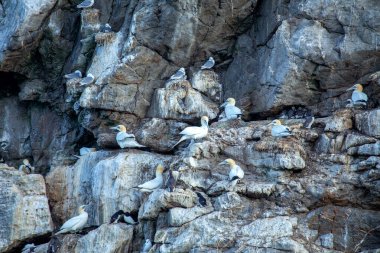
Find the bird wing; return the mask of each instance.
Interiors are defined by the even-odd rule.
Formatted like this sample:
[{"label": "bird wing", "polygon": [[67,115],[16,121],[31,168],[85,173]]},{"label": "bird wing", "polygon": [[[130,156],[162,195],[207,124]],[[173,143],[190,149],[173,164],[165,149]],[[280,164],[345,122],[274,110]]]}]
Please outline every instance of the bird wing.
[{"label": "bird wing", "polygon": [[209,60],[203,64],[201,68],[202,69],[208,69],[213,67],[214,66],[214,62],[210,60]]},{"label": "bird wing", "polygon": [[147,189],[155,189],[161,186],[163,182],[163,179],[161,178],[156,178],[154,179],[137,186],[138,188]]},{"label": "bird wing", "polygon": [[235,118],[242,114],[242,112],[238,107],[234,106],[226,106],[224,112],[225,110],[225,114],[228,119]]},{"label": "bird wing", "polygon": [[368,96],[363,92],[358,92],[354,91],[352,94],[352,101],[355,103],[360,101],[367,102],[368,100]]},{"label": "bird wing", "polygon": [[86,0],[84,1],[77,6],[78,8],[85,7],[89,7],[94,3],[90,0]]},{"label": "bird wing", "polygon": [[129,139],[131,139],[135,140],[135,136],[133,134],[129,134],[125,132],[119,132],[116,137],[116,140],[119,141],[125,141]]},{"label": "bird wing", "polygon": [[76,216],[68,220],[61,226],[60,230],[65,229],[70,229],[74,226],[82,221],[83,217],[80,215],[78,216]]},{"label": "bird wing", "polygon": [[194,127],[187,127],[182,131],[179,133],[182,135],[194,135],[202,133],[203,129],[201,127],[197,127],[193,126]]},{"label": "bird wing", "polygon": [[184,75],[184,73],[182,71],[178,70],[177,72],[170,77],[170,79],[179,79],[183,77]]},{"label": "bird wing", "polygon": [[83,78],[80,82],[80,84],[84,85],[89,84],[93,82],[94,78],[90,77],[86,76],[88,77]]}]

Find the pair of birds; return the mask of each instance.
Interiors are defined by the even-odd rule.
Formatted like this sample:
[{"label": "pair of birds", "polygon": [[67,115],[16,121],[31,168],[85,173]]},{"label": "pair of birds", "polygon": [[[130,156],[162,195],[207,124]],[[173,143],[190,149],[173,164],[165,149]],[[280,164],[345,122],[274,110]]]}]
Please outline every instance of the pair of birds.
[{"label": "pair of birds", "polygon": [[[85,77],[80,81],[80,85],[88,85],[94,82],[95,78],[93,74],[89,73],[88,73],[86,77]],[[67,79],[82,78],[82,74],[80,70],[77,70],[73,72],[65,75],[63,76]]]},{"label": "pair of birds", "polygon": [[[187,78],[187,77],[186,73],[185,68],[181,67],[177,72],[170,77],[170,80],[186,80]],[[209,59],[201,66],[201,70],[209,69],[213,68],[215,64],[215,59],[214,61],[213,57],[209,57]]]},{"label": "pair of birds", "polygon": [[27,174],[30,174],[35,172],[35,168],[31,165],[28,159],[24,159],[22,164],[19,167],[19,171],[21,171]]},{"label": "pair of birds", "polygon": [[360,84],[355,84],[355,85],[345,91],[355,90],[352,92],[351,99],[348,99],[347,102],[349,103],[346,107],[365,106],[367,105],[368,97],[363,91],[363,86]]}]

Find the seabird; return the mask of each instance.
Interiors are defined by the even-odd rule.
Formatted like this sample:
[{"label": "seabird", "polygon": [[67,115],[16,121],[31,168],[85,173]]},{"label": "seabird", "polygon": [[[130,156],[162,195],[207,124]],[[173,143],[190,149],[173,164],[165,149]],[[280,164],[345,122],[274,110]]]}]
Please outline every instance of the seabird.
[{"label": "seabird", "polygon": [[351,98],[353,105],[360,104],[366,104],[368,100],[368,96],[363,92],[363,86],[360,84],[355,84],[355,85],[345,91],[354,90],[352,94]]},{"label": "seabird", "polygon": [[21,171],[27,174],[34,173],[35,169],[30,163],[28,159],[24,159],[23,162],[23,164],[19,166],[19,171]]},{"label": "seabird", "polygon": [[196,193],[198,197],[198,203],[203,207],[205,207],[207,204],[207,202],[203,195],[199,192],[196,192]]},{"label": "seabird", "polygon": [[126,211],[123,216],[124,220],[127,224],[135,225],[139,223],[138,220],[138,214],[137,212],[133,213],[130,213]]},{"label": "seabird", "polygon": [[110,220],[109,224],[121,222],[121,220],[124,220],[124,211],[120,210],[118,211],[112,215]]},{"label": "seabird", "polygon": [[237,107],[235,106],[236,102],[234,98],[228,98],[225,103],[223,103],[220,107],[220,108],[224,108],[224,110],[219,117],[219,121],[225,121],[238,118],[242,115],[242,111]]},{"label": "seabird", "polygon": [[313,124],[315,119],[314,116],[310,115],[308,116],[307,116],[305,121],[303,125],[304,128],[310,129],[312,125]]},{"label": "seabird", "polygon": [[152,247],[153,246],[151,241],[149,240],[151,239],[146,239],[146,240],[143,247],[142,253],[148,253],[149,251]]},{"label": "seabird", "polygon": [[204,69],[211,69],[215,64],[215,59],[214,61],[213,57],[209,57],[209,58],[201,67],[202,71]]},{"label": "seabird", "polygon": [[95,79],[93,75],[92,75],[90,72],[87,76],[80,81],[80,85],[88,85],[92,83]]},{"label": "seabird", "polygon": [[82,74],[80,70],[77,70],[73,72],[65,75],[63,76],[68,79],[81,78],[82,76]]},{"label": "seabird", "polygon": [[164,168],[160,163],[156,168],[156,176],[154,179],[147,182],[143,184],[136,186],[143,192],[151,192],[162,187],[163,183],[163,174]]},{"label": "seabird", "polygon": [[170,80],[175,80],[184,79],[184,80],[186,79],[186,75],[185,68],[181,67],[177,72],[170,77]]},{"label": "seabird", "polygon": [[119,131],[116,136],[116,140],[120,148],[145,148],[147,147],[140,144],[135,140],[135,136],[134,134],[130,134],[126,132],[126,127],[123,125],[118,125],[114,127],[109,128],[111,129]]},{"label": "seabird", "polygon": [[102,26],[101,31],[101,32],[106,33],[112,32],[112,26],[111,28],[110,24],[106,23],[106,24]]},{"label": "seabird", "polygon": [[282,125],[280,120],[275,119],[277,120],[274,120],[270,123],[267,125],[272,125],[271,134],[272,136],[277,137],[284,137],[292,135],[292,133],[289,127]]},{"label": "seabird", "polygon": [[183,135],[180,139],[172,148],[172,149],[178,145],[180,143],[185,140],[191,139],[191,143],[193,143],[195,139],[200,139],[204,137],[208,134],[208,122],[209,120],[207,116],[202,116],[201,119],[201,127],[191,126],[193,127],[186,127],[182,132],[181,130],[180,134]]},{"label": "seabird", "polygon": [[36,247],[34,243],[30,243],[32,244],[26,244],[23,248],[21,252],[22,253],[30,253],[34,252],[34,250]]},{"label": "seabird", "polygon": [[76,114],[79,114],[81,106],[80,105],[80,101],[79,100],[77,101],[73,104],[73,110],[74,110]]},{"label": "seabird", "polygon": [[81,205],[78,209],[79,215],[72,218],[67,221],[62,225],[60,229],[55,235],[69,232],[74,231],[72,232],[82,229],[87,222],[88,218],[88,214],[85,210],[85,207],[88,205]]},{"label": "seabird", "polygon": [[77,4],[77,8],[89,8],[93,6],[94,2],[94,0],[86,0],[84,1],[78,5]]},{"label": "seabird", "polygon": [[238,181],[244,177],[244,172],[236,163],[233,159],[227,159],[222,162],[218,164],[221,165],[229,165],[230,169],[229,176],[229,181],[235,186],[237,182]]},{"label": "seabird", "polygon": [[176,174],[170,170],[169,173],[167,181],[166,186],[169,190],[169,192],[173,192],[176,184],[176,178],[174,174],[173,176],[173,173]]},{"label": "seabird", "polygon": [[359,102],[353,103],[352,99],[348,99],[345,101],[349,104],[346,105],[346,108],[360,107],[368,105],[365,103],[367,102]]}]

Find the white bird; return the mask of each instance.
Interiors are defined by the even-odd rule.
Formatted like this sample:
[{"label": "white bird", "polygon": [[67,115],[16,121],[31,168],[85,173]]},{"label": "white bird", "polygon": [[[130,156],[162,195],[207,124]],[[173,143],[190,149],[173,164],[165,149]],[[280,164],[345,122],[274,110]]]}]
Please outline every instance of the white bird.
[{"label": "white bird", "polygon": [[123,125],[118,125],[114,127],[109,128],[112,129],[119,131],[116,136],[116,140],[118,144],[121,148],[145,148],[147,147],[140,144],[135,140],[135,136],[134,134],[130,134],[126,132],[126,127]]},{"label": "white bird", "polygon": [[225,103],[223,103],[220,107],[220,108],[224,108],[223,112],[219,115],[219,121],[225,121],[238,118],[242,115],[242,111],[237,107],[235,106],[236,102],[234,98],[228,98]]},{"label": "white bird", "polygon": [[215,59],[214,61],[213,57],[209,57],[209,58],[201,67],[202,71],[204,69],[211,69],[215,64]]},{"label": "white bird", "polygon": [[368,100],[368,96],[363,92],[363,86],[360,84],[355,84],[355,85],[345,91],[354,90],[352,94],[351,98],[353,105],[357,104],[361,104],[365,103],[366,104]]},{"label": "white bird", "polygon": [[186,127],[182,132],[181,130],[180,134],[183,135],[180,139],[172,148],[172,149],[180,143],[185,140],[191,139],[191,141],[190,146],[194,141],[196,139],[200,139],[208,135],[208,122],[209,120],[207,116],[202,116],[201,119],[201,127],[191,126],[193,127]]},{"label": "white bird", "polygon": [[186,75],[185,68],[181,67],[177,72],[170,77],[170,80],[175,80],[184,79],[184,80],[186,79]]},{"label": "white bird", "polygon": [[152,247],[152,241],[151,243],[150,239],[146,239],[146,240],[143,247],[142,253],[148,253],[149,251]]},{"label": "white bird", "polygon": [[125,211],[123,217],[124,217],[124,221],[128,224],[134,225],[139,223],[138,220],[138,213],[134,214],[132,214],[127,211]]},{"label": "white bird", "polygon": [[88,218],[88,214],[85,210],[85,207],[88,205],[81,205],[78,209],[79,215],[72,218],[67,221],[62,225],[60,229],[55,235],[64,233],[76,231],[82,229],[87,222]]},{"label": "white bird", "polygon": [[73,72],[65,75],[63,76],[68,79],[81,78],[82,76],[82,74],[80,70],[77,70]]},{"label": "white bird", "polygon": [[80,147],[79,153],[79,157],[78,155],[74,155],[75,157],[80,158],[83,156],[84,156],[92,152],[95,152],[96,150],[96,148],[94,148],[82,147],[81,149]]},{"label": "white bird", "polygon": [[107,33],[112,32],[112,26],[111,28],[110,24],[106,23],[107,24],[103,25],[101,30],[103,33]]},{"label": "white bird", "polygon": [[93,6],[94,2],[94,0],[86,0],[84,1],[78,5],[77,4],[77,8],[89,8]]},{"label": "white bird", "polygon": [[359,102],[361,101],[354,103],[353,103],[352,99],[348,99],[346,100],[348,104],[347,103],[346,108],[360,107],[365,106],[368,104],[365,102]]},{"label": "white bird", "polygon": [[303,125],[304,128],[310,129],[312,125],[313,124],[315,119],[314,116],[310,116],[306,117],[306,119]]},{"label": "white bird", "polygon": [[151,192],[162,187],[164,179],[163,178],[163,174],[164,168],[160,163],[156,168],[156,176],[154,179],[137,186],[142,192]]},{"label": "white bird", "polygon": [[24,159],[22,164],[19,166],[19,171],[21,171],[27,174],[34,173],[35,169],[30,163],[28,159]]},{"label": "white bird", "polygon": [[281,121],[276,119],[277,120],[274,120],[270,123],[267,125],[272,125],[271,131],[271,135],[275,137],[284,137],[292,135],[292,133],[289,127],[285,126],[281,124]]},{"label": "white bird", "polygon": [[244,175],[244,171],[240,168],[233,159],[227,159],[222,162],[218,164],[221,165],[229,165],[230,169],[229,176],[229,181],[232,182],[233,185],[231,186],[235,186],[238,180],[243,179]]},{"label": "white bird", "polygon": [[92,83],[92,81],[93,83],[95,79],[94,77],[90,72],[87,76],[80,81],[80,85],[88,85]]}]

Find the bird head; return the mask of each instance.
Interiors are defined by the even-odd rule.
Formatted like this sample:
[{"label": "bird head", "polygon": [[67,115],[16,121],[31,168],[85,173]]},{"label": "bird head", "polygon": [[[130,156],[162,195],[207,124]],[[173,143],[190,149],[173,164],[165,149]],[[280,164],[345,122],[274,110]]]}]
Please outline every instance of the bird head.
[{"label": "bird head", "polygon": [[181,72],[185,73],[185,68],[182,67],[178,70]]},{"label": "bird head", "polygon": [[231,160],[230,158],[225,160],[222,162],[218,164],[221,165],[228,165],[232,167],[232,166],[236,165],[236,163],[232,158]]},{"label": "bird head", "polygon": [[233,107],[236,103],[235,99],[233,98],[229,98],[225,101],[227,102],[225,102],[219,107],[224,107],[229,104],[229,105],[233,105]]},{"label": "bird head", "polygon": [[88,76],[87,77],[95,78],[94,77],[94,75],[90,73],[86,75]]},{"label": "bird head", "polygon": [[270,123],[267,125],[273,125],[277,126],[278,125],[282,125],[281,121],[277,119],[275,120],[274,120]]},{"label": "bird head", "polygon": [[201,125],[204,126],[208,126],[209,118],[206,116],[202,116],[201,119]]},{"label": "bird head", "polygon": [[354,85],[350,88],[345,91],[354,90],[361,92],[363,91],[363,86],[360,84],[356,84]]},{"label": "bird head", "polygon": [[115,130],[116,130],[120,132],[126,132],[126,127],[123,125],[119,125],[109,128]]},{"label": "bird head", "polygon": [[81,214],[81,213],[85,212],[85,208],[89,206],[87,205],[82,205],[78,208],[78,212]]},{"label": "bird head", "polygon": [[156,168],[156,176],[158,174],[162,174],[164,172],[164,168],[160,163]]},{"label": "bird head", "polygon": [[29,166],[30,166],[30,163],[28,159],[24,159],[23,162],[24,165]]},{"label": "bird head", "polygon": [[78,74],[78,76],[82,77],[82,74],[80,70],[76,70],[74,73]]}]

